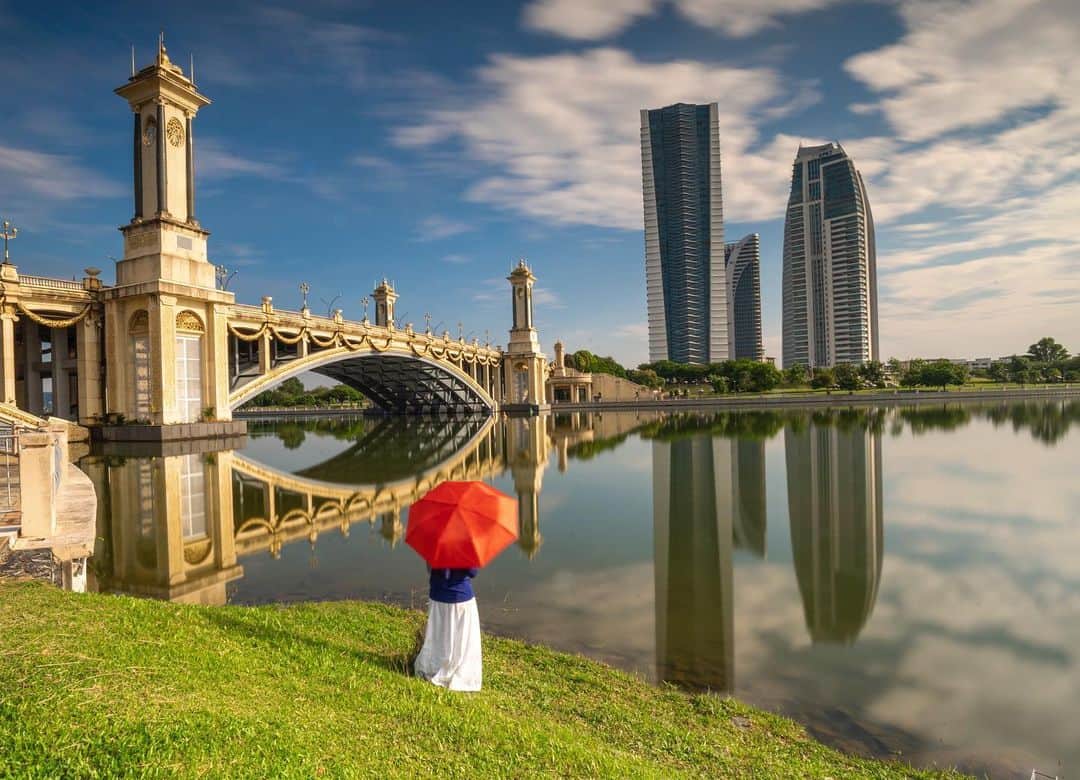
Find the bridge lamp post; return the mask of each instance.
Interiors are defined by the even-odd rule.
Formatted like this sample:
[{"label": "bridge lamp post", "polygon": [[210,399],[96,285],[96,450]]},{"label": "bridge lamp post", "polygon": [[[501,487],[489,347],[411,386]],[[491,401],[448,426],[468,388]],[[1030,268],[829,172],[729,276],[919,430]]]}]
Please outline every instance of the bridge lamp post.
[{"label": "bridge lamp post", "polygon": [[370,301],[370,297],[366,295],[362,297],[361,301],[363,308],[363,322],[365,325],[369,323],[368,314],[368,308]]},{"label": "bridge lamp post", "polygon": [[302,296],[302,311],[306,311],[308,308],[308,303],[307,298],[310,291],[310,286],[305,280],[299,284],[298,288]]},{"label": "bridge lamp post", "polygon": [[425,324],[425,333],[429,336],[431,333],[431,320],[432,318],[429,312],[424,314]]},{"label": "bridge lamp post", "polygon": [[2,224],[2,230],[0,230],[0,235],[3,239],[4,243],[3,265],[10,265],[9,241],[17,238],[19,228],[13,227],[9,220],[4,220]]},{"label": "bridge lamp post", "polygon": [[342,296],[338,294],[328,301],[323,298],[319,298],[327,307],[327,318],[332,317],[334,310],[334,305]]},{"label": "bridge lamp post", "polygon": [[223,265],[217,265],[215,268],[215,274],[219,288],[223,291],[227,290],[228,285],[238,272],[234,270],[230,273],[228,269]]}]

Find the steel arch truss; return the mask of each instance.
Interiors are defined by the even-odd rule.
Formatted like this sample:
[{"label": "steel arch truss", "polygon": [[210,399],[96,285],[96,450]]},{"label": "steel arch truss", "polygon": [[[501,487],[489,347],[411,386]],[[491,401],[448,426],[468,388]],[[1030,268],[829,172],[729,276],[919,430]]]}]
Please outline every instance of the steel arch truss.
[{"label": "steel arch truss", "polygon": [[352,387],[362,393],[383,411],[395,414],[414,414],[443,411],[459,414],[488,413],[492,410],[482,397],[468,384],[453,373],[436,365],[417,358],[400,355],[374,354],[351,357],[314,368],[314,372]]}]

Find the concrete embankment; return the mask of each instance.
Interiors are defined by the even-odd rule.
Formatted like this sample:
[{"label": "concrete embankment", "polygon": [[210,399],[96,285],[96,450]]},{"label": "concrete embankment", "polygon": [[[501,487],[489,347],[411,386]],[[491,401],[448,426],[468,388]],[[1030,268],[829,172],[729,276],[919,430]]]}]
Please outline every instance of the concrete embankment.
[{"label": "concrete embankment", "polygon": [[695,398],[619,401],[599,401],[584,403],[559,403],[552,407],[552,412],[567,411],[639,410],[643,409],[668,411],[705,409],[712,410],[756,410],[784,408],[818,408],[864,406],[937,404],[949,402],[987,402],[1041,400],[1060,398],[1080,398],[1080,386],[1057,388],[1014,388],[989,390],[925,391],[900,390],[869,393],[852,393],[746,394]]}]

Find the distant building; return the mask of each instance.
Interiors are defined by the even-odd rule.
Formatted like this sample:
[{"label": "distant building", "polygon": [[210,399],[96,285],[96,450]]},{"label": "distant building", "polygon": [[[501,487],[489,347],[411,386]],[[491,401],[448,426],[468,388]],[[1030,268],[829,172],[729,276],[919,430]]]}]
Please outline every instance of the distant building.
[{"label": "distant building", "polygon": [[831,143],[820,146],[799,148],[794,165],[784,233],[782,294],[783,317],[783,367],[801,364],[810,367],[879,360],[876,264],[874,226],[863,178],[839,143]]},{"label": "distant building", "polygon": [[738,359],[744,358],[759,361],[764,359],[762,332],[760,278],[760,236],[755,232],[733,242],[725,244],[725,263],[729,293],[729,344],[733,345],[733,358]]},{"label": "distant building", "polygon": [[727,360],[733,356],[728,329],[728,294],[724,252],[721,170],[717,104],[695,105],[681,103],[658,109],[640,111],[645,233],[647,304],[649,331],[649,359],[701,364]]}]

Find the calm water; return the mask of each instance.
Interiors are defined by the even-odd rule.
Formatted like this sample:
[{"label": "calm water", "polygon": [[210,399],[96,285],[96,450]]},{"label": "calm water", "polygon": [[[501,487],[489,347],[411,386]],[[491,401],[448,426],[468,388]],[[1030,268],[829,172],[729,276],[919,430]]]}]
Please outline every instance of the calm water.
[{"label": "calm water", "polygon": [[422,607],[426,577],[423,564],[402,541],[409,503],[443,478],[484,479],[519,498],[522,537],[475,581],[485,629],[596,657],[654,680],[721,692],[791,715],[828,743],[874,755],[900,754],[916,764],[952,764],[997,776],[1028,775],[1032,769],[1071,776],[1080,762],[1080,480],[1080,401],[881,409],[817,413],[575,414],[507,421],[347,420],[253,423],[244,449],[157,458],[98,456],[83,461],[102,497],[98,547],[93,565],[97,588],[192,602],[256,603],[378,597]]}]

